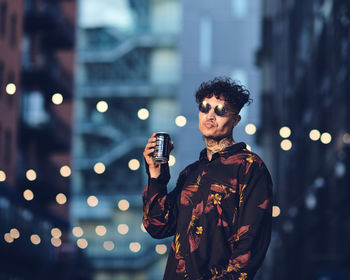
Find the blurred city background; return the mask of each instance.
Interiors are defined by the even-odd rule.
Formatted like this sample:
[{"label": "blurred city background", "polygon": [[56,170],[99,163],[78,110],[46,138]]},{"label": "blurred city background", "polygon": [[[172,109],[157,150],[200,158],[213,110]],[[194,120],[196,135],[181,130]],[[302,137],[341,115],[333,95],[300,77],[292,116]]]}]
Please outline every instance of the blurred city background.
[{"label": "blurred city background", "polygon": [[350,279],[350,49],[350,0],[35,0],[0,0],[0,280],[115,280],[162,280],[170,240],[153,240],[143,229],[141,193],[146,183],[142,153],[148,137],[155,131],[169,131],[175,144],[169,163],[172,176],[168,189],[173,189],[178,174],[185,166],[197,159],[204,142],[197,127],[197,108],[193,94],[200,83],[218,76],[227,76],[243,84],[251,91],[253,103],[242,111],[242,121],[235,131],[235,140],[245,142],[262,157],[272,174],[274,184],[273,231],[271,244],[264,264],[257,276],[256,280],[341,280]]}]

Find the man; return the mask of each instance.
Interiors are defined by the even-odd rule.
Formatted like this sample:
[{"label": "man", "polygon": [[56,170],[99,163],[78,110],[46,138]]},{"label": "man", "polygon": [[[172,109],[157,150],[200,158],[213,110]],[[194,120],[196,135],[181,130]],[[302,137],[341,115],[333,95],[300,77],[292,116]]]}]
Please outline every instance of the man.
[{"label": "man", "polygon": [[206,148],[200,153],[199,160],[188,166],[180,173],[175,189],[168,194],[166,186],[170,178],[168,165],[155,163],[152,156],[155,145],[154,133],[148,141],[143,154],[147,164],[148,184],[143,193],[144,211],[143,224],[153,238],[164,238],[174,235],[164,277],[165,280],[180,279],[202,280],[209,279],[253,279],[264,258],[270,241],[271,229],[272,185],[270,174],[261,159],[255,154],[247,150],[244,143],[236,143],[233,137],[233,129],[241,119],[239,112],[244,105],[250,102],[248,90],[228,79],[216,78],[206,83],[202,83],[196,93],[196,100],[199,105],[199,128],[205,139]]}]

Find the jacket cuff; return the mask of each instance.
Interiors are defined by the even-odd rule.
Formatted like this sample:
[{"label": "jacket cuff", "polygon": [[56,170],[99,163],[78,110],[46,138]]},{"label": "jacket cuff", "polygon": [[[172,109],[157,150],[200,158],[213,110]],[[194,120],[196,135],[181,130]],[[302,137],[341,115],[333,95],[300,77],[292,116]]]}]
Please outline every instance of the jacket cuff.
[{"label": "jacket cuff", "polygon": [[156,178],[151,178],[149,171],[149,167],[146,161],[145,160],[145,165],[147,176],[148,174],[148,179],[149,183],[153,182],[154,183],[165,185],[167,185],[170,179],[170,174],[169,167],[168,163],[162,164],[161,165],[161,171],[160,175]]}]

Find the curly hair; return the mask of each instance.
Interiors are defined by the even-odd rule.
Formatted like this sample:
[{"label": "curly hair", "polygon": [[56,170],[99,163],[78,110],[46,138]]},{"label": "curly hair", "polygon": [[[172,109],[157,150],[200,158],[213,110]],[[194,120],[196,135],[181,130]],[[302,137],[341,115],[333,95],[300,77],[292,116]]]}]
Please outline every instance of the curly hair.
[{"label": "curly hair", "polygon": [[210,98],[214,95],[218,99],[222,98],[231,106],[233,110],[236,110],[238,114],[241,109],[245,104],[249,104],[253,101],[250,97],[250,92],[244,87],[233,81],[227,77],[217,77],[210,81],[201,83],[201,84],[195,94],[196,100],[198,104],[203,101],[204,98]]}]

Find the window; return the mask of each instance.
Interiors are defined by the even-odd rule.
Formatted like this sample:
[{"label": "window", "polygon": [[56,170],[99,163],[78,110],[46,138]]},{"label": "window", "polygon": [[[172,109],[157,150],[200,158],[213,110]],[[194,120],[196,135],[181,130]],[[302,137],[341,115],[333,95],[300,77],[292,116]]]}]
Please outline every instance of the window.
[{"label": "window", "polygon": [[175,83],[179,81],[180,71],[179,72],[180,67],[179,62],[180,60],[177,52],[171,49],[165,48],[158,48],[152,52],[151,57],[151,64],[150,68],[151,78],[152,82],[161,84],[162,83]]},{"label": "window", "polygon": [[248,7],[249,1],[247,0],[231,0],[232,2],[232,11],[234,16],[238,19],[242,19],[246,17],[248,13]]},{"label": "window", "polygon": [[13,48],[16,44],[17,40],[17,17],[16,15],[12,15],[11,17],[10,26],[10,44]]},{"label": "window", "polygon": [[6,3],[2,3],[0,7],[0,38],[4,37],[4,36],[6,32],[6,19],[7,21],[6,15],[7,11],[7,7]]},{"label": "window", "polygon": [[200,67],[202,70],[206,70],[210,68],[212,61],[212,23],[211,19],[207,18],[202,18],[200,21],[200,28],[199,33],[200,31],[199,50],[199,61]]},{"label": "window", "polygon": [[178,33],[181,26],[180,21],[181,23],[181,9],[179,1],[173,0],[167,1],[156,1],[152,2],[150,14],[150,18],[151,26],[153,32],[164,33]]},{"label": "window", "polygon": [[48,113],[46,112],[45,105],[45,101],[42,93],[38,91],[32,91],[34,92],[30,92],[23,95],[22,103],[22,107],[23,121],[28,125],[32,127],[39,127],[47,122],[49,119]]}]

